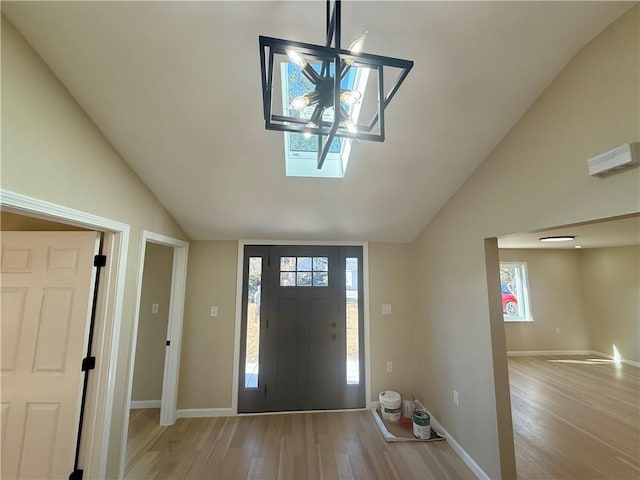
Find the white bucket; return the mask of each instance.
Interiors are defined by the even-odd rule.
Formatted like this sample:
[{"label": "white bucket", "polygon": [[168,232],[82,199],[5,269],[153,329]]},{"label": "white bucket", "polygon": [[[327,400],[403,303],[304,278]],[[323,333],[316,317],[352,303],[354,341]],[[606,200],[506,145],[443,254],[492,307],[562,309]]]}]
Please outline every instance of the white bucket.
[{"label": "white bucket", "polygon": [[400,420],[401,412],[401,397],[399,393],[392,391],[384,391],[379,394],[379,399],[381,406],[381,411],[383,419],[393,422],[397,422]]}]

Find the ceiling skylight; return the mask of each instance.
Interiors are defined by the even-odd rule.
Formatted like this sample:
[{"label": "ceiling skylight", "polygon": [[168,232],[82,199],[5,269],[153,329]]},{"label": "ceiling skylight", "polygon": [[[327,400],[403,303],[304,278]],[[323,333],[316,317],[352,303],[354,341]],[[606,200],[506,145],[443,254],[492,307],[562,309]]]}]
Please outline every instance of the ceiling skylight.
[{"label": "ceiling skylight", "polygon": [[[284,136],[285,150],[285,171],[287,176],[310,177],[343,178],[345,174],[351,149],[352,140],[339,137],[334,139],[322,169],[318,170],[317,166],[318,146],[318,135],[307,136],[301,133],[285,132]],[[281,62],[281,77],[288,80],[282,82],[282,109],[290,115],[310,119],[314,109],[312,105],[296,110],[290,107],[293,99],[313,90],[313,85],[301,72],[300,68],[293,63]],[[356,91],[360,93],[360,98],[364,96],[369,72],[369,68],[354,68],[349,71],[341,81],[340,89]],[[345,108],[353,122],[357,123],[361,107],[361,102],[356,102],[350,105],[344,104]],[[327,108],[322,119],[332,123],[334,115],[333,108]],[[320,63],[312,66],[319,74],[321,67]],[[329,74],[333,75],[333,66]]]}]

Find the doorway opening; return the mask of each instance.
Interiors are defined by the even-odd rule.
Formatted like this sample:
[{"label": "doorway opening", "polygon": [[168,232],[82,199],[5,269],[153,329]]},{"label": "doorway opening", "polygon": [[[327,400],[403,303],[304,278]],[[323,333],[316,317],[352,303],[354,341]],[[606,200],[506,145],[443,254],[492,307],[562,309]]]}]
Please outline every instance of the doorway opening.
[{"label": "doorway opening", "polygon": [[243,263],[241,324],[238,385],[238,412],[242,413],[359,408],[365,408],[365,347],[363,269],[363,248],[358,246],[302,245],[248,245],[244,247]]},{"label": "doorway opening", "polygon": [[[487,240],[487,270],[496,392],[504,390],[503,405],[498,405],[499,412],[512,418],[512,433],[518,478],[536,478],[560,471],[572,471],[581,477],[601,476],[607,471],[606,478],[623,478],[634,474],[629,466],[635,452],[621,438],[638,437],[638,422],[618,422],[619,418],[639,418],[640,408],[631,399],[639,396],[640,339],[640,273],[637,268],[640,257],[640,215],[633,214],[574,225],[554,227],[539,231],[515,234]],[[523,288],[510,288],[507,293],[500,285],[511,281],[509,267],[516,264],[526,266],[527,279]],[[509,298],[519,305],[530,303],[529,314],[518,316],[505,306]],[[553,247],[539,241],[539,237],[560,236],[576,237]],[[529,427],[534,422],[546,434],[544,443]],[[593,425],[617,425],[603,436]],[[533,456],[550,460],[542,464],[529,461]]]},{"label": "doorway opening", "polygon": [[[123,296],[129,233],[129,225],[2,189],[0,199],[3,221],[2,229],[11,228],[18,230],[92,230],[102,234],[103,242],[103,253],[106,257],[106,265],[102,270],[101,281],[97,293],[95,329],[93,333],[93,353],[97,360],[88,385],[84,415],[82,442],[80,446],[78,465],[88,477],[103,478],[105,475],[115,386],[113,382],[115,375]],[[69,457],[70,467],[73,467],[73,455]]]},{"label": "doorway opening", "polygon": [[141,409],[160,408],[157,427],[171,425],[176,421],[178,379],[187,267],[188,243],[178,239],[143,230],[136,301],[137,308],[134,323],[134,335],[127,396],[127,408],[125,412],[120,471],[121,477],[124,477],[128,457],[136,453],[129,448],[128,432],[131,409]]}]

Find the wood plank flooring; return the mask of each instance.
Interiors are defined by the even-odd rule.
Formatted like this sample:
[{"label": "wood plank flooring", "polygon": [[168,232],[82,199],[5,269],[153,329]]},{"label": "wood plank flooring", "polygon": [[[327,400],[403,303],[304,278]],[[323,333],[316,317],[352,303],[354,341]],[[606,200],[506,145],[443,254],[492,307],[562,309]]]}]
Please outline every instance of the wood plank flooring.
[{"label": "wood plank flooring", "polygon": [[172,427],[158,427],[159,409],[131,410],[125,478],[130,479],[336,479],[475,479],[473,474],[446,442],[418,443],[386,443],[380,434],[369,411],[327,412],[230,417],[179,419]]},{"label": "wood plank flooring", "polygon": [[509,370],[513,423],[518,479],[640,479],[640,369],[626,365],[617,366],[610,361],[589,356],[509,357]]}]

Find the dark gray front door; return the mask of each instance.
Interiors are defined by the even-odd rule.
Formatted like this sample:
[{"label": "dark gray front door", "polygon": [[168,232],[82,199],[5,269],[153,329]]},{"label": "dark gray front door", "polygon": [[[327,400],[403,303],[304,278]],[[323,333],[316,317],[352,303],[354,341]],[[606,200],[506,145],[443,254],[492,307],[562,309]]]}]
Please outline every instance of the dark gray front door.
[{"label": "dark gray front door", "polygon": [[271,260],[268,315],[269,319],[268,342],[266,411],[332,409],[339,408],[339,357],[338,338],[339,332],[338,317],[340,293],[344,288],[338,265],[338,247],[271,247],[270,254]]},{"label": "dark gray front door", "polygon": [[[247,246],[245,250],[245,264],[242,341],[240,368],[239,412],[314,410],[364,407],[364,369],[362,289],[361,283],[352,279],[362,277],[362,247],[314,246]],[[259,356],[256,352],[256,336],[259,336]],[[260,266],[260,279],[256,274],[256,265]],[[252,270],[248,266],[251,261],[254,266]]]}]

